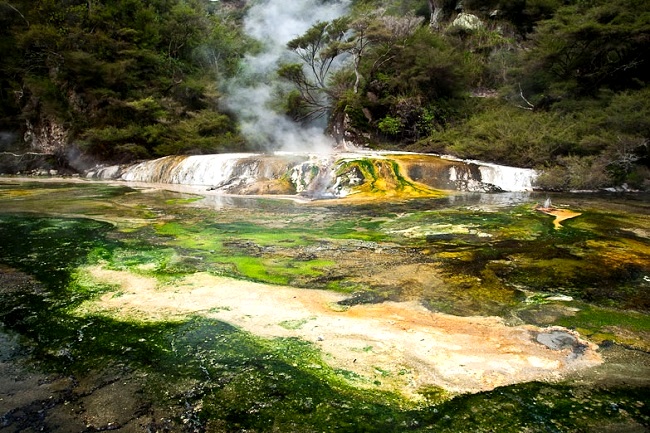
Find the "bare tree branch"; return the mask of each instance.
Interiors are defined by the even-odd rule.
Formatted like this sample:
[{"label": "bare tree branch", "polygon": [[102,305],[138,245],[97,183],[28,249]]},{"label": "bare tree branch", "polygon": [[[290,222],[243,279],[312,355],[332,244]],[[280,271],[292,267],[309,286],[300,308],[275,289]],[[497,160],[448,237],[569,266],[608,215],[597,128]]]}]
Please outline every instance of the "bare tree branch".
[{"label": "bare tree branch", "polygon": [[520,92],[519,94],[522,99],[527,105],[527,107],[519,105],[516,106],[519,108],[520,108],[532,111],[533,109],[534,111],[535,106],[527,100],[523,94],[523,91],[520,84],[518,84]]},{"label": "bare tree branch", "polygon": [[9,3],[5,2],[1,3],[5,5],[20,15],[23,20],[24,20],[28,27],[30,26],[30,24],[29,22],[21,12],[15,7]]}]

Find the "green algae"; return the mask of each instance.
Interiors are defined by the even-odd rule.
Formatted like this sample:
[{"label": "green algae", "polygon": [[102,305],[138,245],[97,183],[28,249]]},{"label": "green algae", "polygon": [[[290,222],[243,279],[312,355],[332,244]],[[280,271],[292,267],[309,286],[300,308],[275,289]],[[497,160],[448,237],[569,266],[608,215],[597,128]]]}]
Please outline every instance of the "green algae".
[{"label": "green algae", "polygon": [[181,205],[194,203],[202,200],[202,198],[198,196],[194,196],[196,197],[182,198],[172,198],[165,200],[165,204],[170,205]]},{"label": "green algae", "polygon": [[[385,225],[384,230],[388,229],[390,233],[404,235],[413,239],[430,240],[436,240],[430,237],[450,235],[446,238],[458,241],[466,239],[481,238],[496,240],[506,239],[511,240],[534,241],[549,231],[545,224],[527,206],[520,206],[512,209],[497,212],[491,211],[469,210],[465,208],[436,210],[412,213],[405,215]],[[468,235],[462,238],[455,235]]]},{"label": "green algae", "polygon": [[106,235],[113,227],[109,224],[87,219],[70,219],[37,217],[27,214],[0,215],[0,256],[4,264],[33,275],[57,294],[65,295],[71,272],[79,265],[84,263],[89,252],[98,247],[108,250],[115,248],[116,244],[107,239]]},{"label": "green algae", "polygon": [[[590,222],[592,230],[572,226],[555,233],[548,227],[534,223],[539,219],[535,214],[523,212],[521,207],[503,215],[487,212],[471,212],[464,215],[450,210],[410,216],[397,224],[407,227],[419,227],[419,239],[426,242],[429,251],[455,275],[462,274],[479,278],[489,266],[505,285],[540,291],[551,291],[578,297],[610,306],[618,302],[619,306],[637,308],[645,304],[643,276],[648,273],[648,241],[637,237],[624,239],[612,238],[611,230],[599,229],[595,232],[596,220],[600,225],[609,223],[598,221],[595,213],[587,213],[586,219]],[[433,219],[437,222],[432,227],[447,229],[435,231],[422,229],[424,223]],[[512,236],[513,231],[524,232],[514,228],[523,225],[527,227],[527,234]],[[471,235],[470,227],[478,228],[477,233],[484,232],[488,236]],[[456,224],[445,223],[451,218]],[[531,231],[537,226],[538,233]],[[530,226],[525,220],[534,222]]]},{"label": "green algae", "polygon": [[557,320],[557,324],[575,329],[579,329],[581,333],[599,344],[608,341],[637,348],[646,351],[650,351],[650,344],[648,338],[650,334],[650,315],[631,311],[623,311],[580,303],[576,303],[576,314],[566,315]]},{"label": "green algae", "polygon": [[[136,322],[123,322],[92,316],[63,321],[52,318],[41,331],[41,348],[33,353],[43,362],[64,372],[78,375],[96,368],[97,363],[126,363],[147,372],[148,392],[168,405],[192,407],[191,418],[198,428],[253,429],[260,431],[310,431],[321,428],[344,431],[391,432],[408,431],[495,431],[578,431],[591,428],[603,422],[632,426],[646,426],[649,420],[645,390],[633,388],[586,389],[571,385],[527,384],[500,388],[491,392],[465,396],[453,396],[438,389],[422,389],[424,401],[414,406],[394,395],[368,390],[369,381],[344,370],[329,368],[315,347],[298,339],[264,339],[250,335],[222,322],[198,318],[176,323],[140,324]],[[379,370],[380,376],[388,374]]]},{"label": "green algae", "polygon": [[[299,210],[267,202],[269,216],[259,217],[237,209],[208,214],[186,208],[183,199],[140,197],[131,189],[92,188],[87,185],[76,203],[74,189],[62,196],[74,212],[95,218],[43,218],[32,213],[44,203],[53,213],[66,206],[53,203],[52,194],[23,194],[32,198],[34,210],[4,189],[10,199],[0,215],[0,263],[36,277],[30,289],[0,290],[2,325],[24,336],[24,345],[42,368],[81,377],[101,365],[125,365],[146,373],[149,397],[186,414],[174,420],[179,429],[188,423],[200,431],[348,431],[353,432],[458,431],[597,431],[600,427],[639,432],[649,427],[648,386],[587,386],[577,383],[515,385],[480,394],[453,396],[436,389],[421,389],[423,400],[417,404],[392,394],[373,390],[373,381],[387,377],[378,365],[378,379],[358,376],[346,370],[329,368],[316,346],[296,339],[261,339],[217,320],[193,318],[171,322],[145,323],[115,320],[90,314],[79,318],[70,313],[76,304],[113,289],[87,279],[78,267],[93,264],[165,279],[201,270],[261,281],[307,286],[337,270],[337,261],[347,257],[347,266],[369,273],[377,269],[366,252],[401,245],[407,253],[395,257],[438,265],[444,282],[422,300],[433,308],[458,314],[498,314],[505,317],[529,308],[550,308],[558,303],[548,301],[527,307],[524,293],[569,294],[579,300],[566,303],[565,312],[548,322],[576,329],[597,343],[623,345],[647,351],[648,317],[642,300],[647,298],[647,218],[588,211],[556,233],[551,222],[519,205],[499,212],[462,208],[440,210],[392,208],[367,214],[367,208]],[[321,286],[345,290],[388,290],[373,283],[360,283],[338,273],[335,280],[321,280]],[[443,227],[448,231],[409,238],[399,231],[415,226]],[[121,215],[140,218],[137,226],[117,217],[113,224],[102,221],[119,207]],[[130,206],[92,205],[110,196]],[[143,214],[166,216],[163,221],[144,222]],[[285,326],[304,326],[289,321]],[[318,219],[309,212],[327,216]]]},{"label": "green algae", "polygon": [[353,184],[352,190],[354,195],[369,196],[387,196],[411,198],[418,197],[440,197],[446,195],[441,191],[433,189],[425,185],[411,180],[402,173],[402,169],[397,161],[393,160],[373,159],[357,159],[353,160],[345,160],[339,163],[337,170],[337,176],[345,178],[350,176],[356,178],[361,178],[360,184]]},{"label": "green algae", "polygon": [[505,432],[555,432],[578,431],[598,431],[606,425],[621,431],[642,431],[650,420],[647,399],[644,395],[645,390],[641,388],[624,389],[618,388],[589,388],[565,384],[553,385],[538,383],[531,383],[510,387],[506,387],[485,393],[458,397],[450,402],[437,407],[438,413],[445,413],[447,408],[454,407],[454,416],[443,416],[433,423],[434,431],[447,432],[461,431],[463,423],[467,426],[465,431],[486,432],[494,431]]},{"label": "green algae", "polygon": [[279,323],[279,325],[286,329],[293,330],[301,329],[301,328],[311,320],[314,320],[311,318],[305,318],[307,319],[293,320],[286,320]]},{"label": "green algae", "polygon": [[333,239],[349,239],[372,242],[379,242],[387,239],[387,235],[380,230],[382,224],[381,222],[369,219],[356,219],[351,221],[334,221],[326,226],[324,228],[324,232]]}]

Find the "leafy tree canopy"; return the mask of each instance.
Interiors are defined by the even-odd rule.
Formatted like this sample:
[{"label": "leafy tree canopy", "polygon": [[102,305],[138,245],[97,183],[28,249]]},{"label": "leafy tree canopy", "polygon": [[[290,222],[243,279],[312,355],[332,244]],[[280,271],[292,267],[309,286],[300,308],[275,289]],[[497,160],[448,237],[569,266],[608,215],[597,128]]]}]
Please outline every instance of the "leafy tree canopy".
[{"label": "leafy tree canopy", "polygon": [[[540,183],[549,188],[595,188],[625,183],[638,188],[650,188],[650,115],[648,81],[650,66],[650,0],[410,0],[352,0],[348,15],[326,22],[320,22],[287,44],[294,57],[278,67],[277,99],[270,104],[301,122],[319,116],[327,119],[331,132],[365,146],[446,153],[545,170]],[[10,136],[16,144],[41,132],[63,127],[66,143],[106,161],[123,161],[169,154],[252,150],[239,131],[238,119],[220,108],[221,84],[239,71],[241,58],[263,46],[245,36],[242,21],[250,0],[64,0],[0,0],[0,146],[7,151]],[[453,24],[460,13],[476,15],[481,25]]]},{"label": "leafy tree canopy", "polygon": [[[228,14],[201,0],[164,0],[66,1],[44,0],[36,2],[15,0],[1,3],[3,26],[0,53],[3,59],[0,83],[2,95],[0,124],[3,129],[20,129],[24,121],[35,127],[54,120],[68,129],[70,140],[91,154],[106,160],[126,160],[180,152],[209,152],[239,149],[243,143],[233,118],[218,112],[218,82],[235,71],[238,60],[245,50],[246,40],[237,21]],[[197,132],[205,129],[220,132],[214,138]],[[219,127],[204,126],[211,118]]]}]

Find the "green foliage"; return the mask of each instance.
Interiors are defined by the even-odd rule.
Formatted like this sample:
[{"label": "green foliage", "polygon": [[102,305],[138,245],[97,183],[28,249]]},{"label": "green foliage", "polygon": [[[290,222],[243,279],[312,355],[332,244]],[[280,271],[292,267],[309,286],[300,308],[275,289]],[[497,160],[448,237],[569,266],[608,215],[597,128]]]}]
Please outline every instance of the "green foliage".
[{"label": "green foliage", "polygon": [[[510,86],[506,99],[492,102],[473,99],[467,107],[471,107],[446,130],[433,132],[427,140],[429,148],[462,156],[489,160],[512,165],[537,167],[544,171],[538,182],[539,186],[551,189],[594,189],[626,183],[636,188],[648,188],[648,141],[650,137],[647,76],[648,40],[650,36],[647,2],[634,1],[612,2],[597,1],[566,4],[550,1],[500,3],[502,14],[522,32],[527,33],[524,41],[508,36],[507,26],[489,24],[481,30],[454,43],[465,52],[465,67],[473,87]],[[465,7],[477,7],[470,2]]]},{"label": "green foliage", "polygon": [[[215,88],[218,79],[235,71],[238,60],[247,43],[236,23],[228,17],[227,9],[211,7],[208,14],[205,1],[155,0],[144,2],[132,0],[59,2],[46,0],[37,2],[17,1],[1,7],[14,13],[2,35],[16,42],[0,46],[3,59],[2,71],[9,78],[0,80],[1,90],[2,123],[19,130],[25,117],[34,123],[53,117],[66,123],[71,132],[70,137],[90,154],[107,160],[122,161],[156,155],[165,149],[180,150],[220,151],[229,142],[242,144],[235,127],[218,125],[229,117],[219,113]],[[219,121],[207,120],[204,110],[210,110]],[[181,146],[170,146],[177,137],[187,141]],[[21,97],[15,105],[14,89],[20,89]],[[208,134],[217,134],[212,141]]]},{"label": "green foliage", "polygon": [[550,156],[565,153],[575,139],[576,121],[557,113],[527,111],[496,101],[486,101],[483,110],[455,129],[445,132],[444,136],[450,143],[449,150],[462,157],[494,160],[501,163],[532,167],[545,163]]},{"label": "green foliage", "polygon": [[199,154],[242,151],[246,149],[246,144],[238,133],[238,128],[233,119],[228,116],[209,109],[194,113],[191,117],[176,124],[157,140],[153,150],[154,156],[160,156],[174,154]]},{"label": "green foliage", "polygon": [[64,120],[67,116],[68,112],[67,102],[60,88],[50,78],[46,77],[33,76],[25,79],[24,85],[29,88],[32,98],[23,108],[23,116],[29,119],[33,119],[37,117],[39,111],[43,109],[58,119]]},{"label": "green foliage", "polygon": [[[366,145],[452,153],[459,156],[545,169],[539,183],[550,188],[594,188],[624,183],[641,188],[647,187],[650,168],[650,92],[647,81],[650,74],[650,6],[647,0],[578,0],[465,0],[462,11],[478,16],[484,25],[470,32],[449,25],[457,13],[455,0],[438,0],[440,27],[437,31],[421,23],[429,17],[429,2],[410,0],[354,0],[348,15],[328,22],[320,22],[287,44],[300,61],[279,66],[278,78],[293,85],[291,89],[278,85],[278,108],[297,120],[329,115],[330,131],[340,131]],[[245,36],[241,23],[247,2],[190,0],[38,1],[17,0],[0,4],[0,127],[23,137],[27,120],[34,126],[53,118],[68,130],[69,139],[94,156],[111,161],[125,161],[168,154],[214,152],[250,149],[238,132],[236,121],[219,109],[221,80],[238,74],[242,55],[262,49],[260,43]],[[258,77],[250,73],[251,86]]]},{"label": "green foliage", "polygon": [[254,51],[255,45],[255,41],[244,35],[242,28],[233,16],[233,12],[227,13],[216,13],[209,16],[210,20],[210,24],[208,30],[208,37],[202,40],[200,45],[195,48],[192,53],[193,62],[207,71],[212,71],[216,77],[223,76],[230,77],[237,73],[239,66],[239,61],[244,52]]},{"label": "green foliage", "polygon": [[340,56],[350,52],[356,45],[355,36],[347,38],[346,34],[352,31],[352,24],[346,16],[327,22],[317,22],[302,35],[288,42],[286,47],[295,52],[302,62],[282,64],[278,69],[278,76],[294,86],[295,92],[288,93],[287,112],[298,120],[320,117],[330,110],[336,87],[330,85],[331,69],[333,64]]},{"label": "green foliage", "polygon": [[363,91],[358,92],[365,96],[349,102],[345,112],[366,112],[365,118],[378,120],[358,124],[366,131],[374,132],[392,140],[397,139],[409,142],[420,138],[443,126],[452,118],[466,84],[463,74],[461,57],[446,40],[424,28],[420,28],[406,39],[402,48],[393,52],[389,57],[383,58],[384,50],[381,46],[369,51],[360,68],[363,76],[367,77]]},{"label": "green foliage", "polygon": [[436,140],[448,143],[445,151],[464,157],[491,160],[510,165],[536,167],[544,171],[538,180],[538,186],[554,190],[573,189],[593,189],[625,183],[642,189],[648,172],[642,166],[648,162],[648,125],[643,116],[649,112],[647,91],[618,94],[610,98],[604,96],[599,100],[586,99],[565,101],[552,109],[541,111],[524,110],[505,101],[484,100],[477,112],[460,125],[435,135]]},{"label": "green foliage", "polygon": [[394,55],[389,61],[384,63],[379,71],[385,76],[390,78],[383,93],[415,95],[420,95],[428,101],[453,97],[464,90],[464,79],[461,67],[461,54],[454,50],[446,41],[425,28],[420,28],[405,47]]},{"label": "green foliage", "polygon": [[573,155],[558,158],[557,164],[547,169],[542,173],[537,181],[537,185],[546,189],[553,190],[592,190],[611,185],[612,179],[608,175],[606,162],[600,158],[593,156],[580,156]]},{"label": "green foliage", "polygon": [[369,127],[369,120],[364,113],[363,108],[363,99],[361,96],[350,91],[345,94],[345,98],[340,99],[338,110],[342,110],[347,117],[350,124],[350,128],[362,130],[367,130]]},{"label": "green foliage", "polygon": [[623,90],[645,86],[650,70],[646,60],[650,55],[650,14],[647,2],[639,2],[635,0],[627,0],[617,2],[596,2],[590,6],[580,3],[559,8],[552,19],[540,23],[533,37],[535,42],[529,56],[527,68],[528,87],[536,93],[548,92],[552,97],[562,97],[566,95],[595,95],[604,87],[616,90]]},{"label": "green foliage", "polygon": [[387,116],[378,122],[378,127],[381,132],[388,135],[397,136],[400,132],[402,128],[402,123],[400,119],[391,116]]}]

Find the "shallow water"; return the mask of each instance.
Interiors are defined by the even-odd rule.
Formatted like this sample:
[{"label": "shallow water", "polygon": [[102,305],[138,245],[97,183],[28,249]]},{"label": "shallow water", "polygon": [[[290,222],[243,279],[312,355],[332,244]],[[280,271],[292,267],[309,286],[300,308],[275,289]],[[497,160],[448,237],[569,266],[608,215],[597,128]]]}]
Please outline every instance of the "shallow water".
[{"label": "shallow water", "polygon": [[[553,195],[553,204],[582,213],[555,230],[552,217],[532,209],[547,197],[530,193],[506,194],[459,194],[433,199],[372,202],[318,201],[304,203],[266,198],[192,194],[101,183],[33,182],[4,179],[0,180],[0,296],[1,344],[0,431],[351,431],[647,431],[649,426],[650,338],[650,239],[649,200],[642,196]],[[228,312],[213,306],[209,314],[186,313],[155,320],[98,307],[100,299],[131,300],[119,280],[101,280],[88,270],[99,268],[173,289],[197,273],[290,288],[335,292],[341,309],[392,302],[422,304],[431,312],[467,317],[498,315],[507,326],[562,326],[575,331],[590,344],[597,344],[604,363],[554,379],[517,384],[465,395],[435,386],[417,388],[415,395],[406,396],[391,385],[410,373],[375,364],[373,377],[335,365],[316,342],[296,337],[264,337],[222,319]],[[289,332],[304,327],[304,322],[287,320],[281,324]],[[359,349],[355,361],[380,350],[371,345]]]}]

